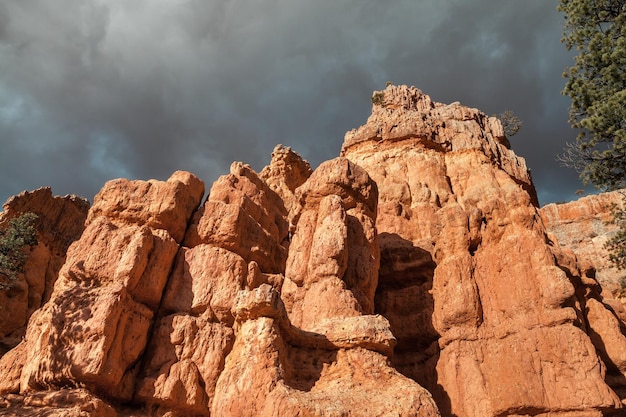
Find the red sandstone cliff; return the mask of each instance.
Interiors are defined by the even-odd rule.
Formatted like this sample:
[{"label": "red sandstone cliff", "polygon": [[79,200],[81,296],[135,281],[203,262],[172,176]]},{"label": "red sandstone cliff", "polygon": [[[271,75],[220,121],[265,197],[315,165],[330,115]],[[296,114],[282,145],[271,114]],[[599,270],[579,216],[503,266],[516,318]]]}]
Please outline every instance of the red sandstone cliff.
[{"label": "red sandstone cliff", "polygon": [[4,211],[0,213],[0,228],[4,228],[11,219],[25,212],[31,212],[37,215],[36,227],[38,232],[38,245],[32,249],[27,262],[24,267],[24,272],[17,277],[16,281],[10,290],[0,291],[0,354],[6,350],[15,347],[24,335],[26,324],[31,314],[49,300],[54,283],[64,262],[67,249],[72,242],[80,237],[90,204],[85,200],[75,196],[53,197],[50,188],[41,188],[31,192],[24,192],[9,199],[4,206]]},{"label": "red sandstone cliff", "polygon": [[620,415],[626,393],[626,341],[616,305],[606,298],[584,262],[549,235],[547,211],[540,212],[525,162],[511,151],[499,121],[467,107],[436,103],[414,87],[391,86],[379,93],[367,124],[347,133],[340,157],[323,163],[315,170],[288,148],[276,147],[271,164],[258,174],[245,164],[233,163],[230,173],[215,181],[203,205],[204,184],[192,174],[178,171],[166,181],[109,181],[97,195],[79,235],[66,235],[71,243],[49,295],[31,317],[23,341],[0,358],[0,415],[197,416],[540,416],[569,417]]},{"label": "red sandstone cliff", "polygon": [[541,208],[541,216],[549,231],[558,244],[574,251],[583,268],[593,268],[596,273],[595,277],[605,290],[617,296],[621,296],[626,286],[626,271],[621,271],[612,265],[604,246],[607,241],[617,229],[615,224],[609,224],[612,217],[612,208],[623,204],[626,190],[622,190],[583,197],[576,201],[558,204],[549,204]]}]

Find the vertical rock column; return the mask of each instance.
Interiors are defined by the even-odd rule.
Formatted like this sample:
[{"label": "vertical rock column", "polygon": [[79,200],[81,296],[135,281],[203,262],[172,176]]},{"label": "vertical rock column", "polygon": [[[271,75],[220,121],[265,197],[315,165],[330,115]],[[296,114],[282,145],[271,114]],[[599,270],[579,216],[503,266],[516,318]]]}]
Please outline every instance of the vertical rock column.
[{"label": "vertical rock column", "polygon": [[304,330],[324,333],[325,322],[374,313],[374,295],[378,278],[379,256],[375,223],[378,192],[375,184],[364,170],[344,158],[338,158],[321,164],[304,185],[297,189],[296,196],[297,205],[292,209],[291,216],[295,229],[290,249],[282,292],[288,314],[292,324]]},{"label": "vertical rock column", "polygon": [[21,391],[62,386],[84,386],[101,395],[127,400],[132,397],[138,362],[147,344],[149,331],[176,254],[192,214],[199,204],[204,192],[204,184],[192,174],[180,171],[173,174],[166,182],[117,180],[108,182],[96,197],[87,219],[86,228],[80,239],[71,245],[49,302],[33,315],[26,336],[28,357],[21,375]]},{"label": "vertical rock column", "polygon": [[326,416],[402,415],[409,417],[435,417],[439,414],[430,394],[416,383],[401,375],[387,364],[395,341],[384,318],[372,314],[378,267],[378,251],[375,226],[377,187],[362,169],[343,157],[321,164],[303,185],[296,190],[290,216],[294,231],[290,243],[285,276],[281,294],[265,283],[254,290],[240,292],[234,310],[236,339],[217,384],[212,410],[213,415],[271,417],[298,415],[303,417]]}]

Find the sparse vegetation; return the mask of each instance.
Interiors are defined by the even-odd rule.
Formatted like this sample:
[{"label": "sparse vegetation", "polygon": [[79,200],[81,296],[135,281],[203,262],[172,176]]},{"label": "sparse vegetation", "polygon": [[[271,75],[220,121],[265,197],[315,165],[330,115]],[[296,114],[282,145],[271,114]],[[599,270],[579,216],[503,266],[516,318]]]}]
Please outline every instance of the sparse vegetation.
[{"label": "sparse vegetation", "polygon": [[27,258],[26,248],[37,244],[37,236],[35,226],[35,222],[38,216],[33,213],[24,213],[10,220],[6,229],[0,231],[0,288],[10,288],[23,268],[25,262]]},{"label": "sparse vegetation", "polygon": [[[626,0],[560,0],[558,8],[565,16],[563,40],[568,50],[576,50],[575,64],[563,73],[567,80],[563,93],[571,98],[570,124],[580,131],[574,143],[568,143],[564,154],[556,158],[564,165],[576,169],[585,183],[590,183],[602,190],[616,190],[626,187],[626,104],[626,29]],[[610,258],[617,267],[626,268],[626,214],[623,208],[614,208],[614,224],[619,225],[619,231],[606,245]]]},{"label": "sparse vegetation", "polygon": [[576,142],[567,144],[565,151],[558,159],[565,165],[576,169],[585,183],[590,183],[603,190],[613,190],[626,187],[626,93],[626,0],[561,0],[558,9],[565,14],[565,27],[562,40],[569,50],[576,50],[575,64],[563,73],[567,80],[563,93],[571,98],[570,117],[570,124],[579,131]]},{"label": "sparse vegetation", "polygon": [[613,219],[610,223],[618,226],[618,232],[606,242],[605,247],[609,253],[609,257],[615,266],[621,269],[626,269],[626,209],[615,206],[613,208]]},{"label": "sparse vegetation", "polygon": [[617,295],[620,297],[624,296],[626,293],[626,276],[622,276],[618,281],[619,289]]},{"label": "sparse vegetation", "polygon": [[511,137],[518,133],[521,128],[524,122],[512,113],[514,112],[507,110],[495,116],[500,120],[503,127],[505,135],[508,137]]},{"label": "sparse vegetation", "polygon": [[384,104],[384,93],[379,91],[377,92],[376,92],[372,95],[371,100],[374,105],[378,105],[383,106]]}]

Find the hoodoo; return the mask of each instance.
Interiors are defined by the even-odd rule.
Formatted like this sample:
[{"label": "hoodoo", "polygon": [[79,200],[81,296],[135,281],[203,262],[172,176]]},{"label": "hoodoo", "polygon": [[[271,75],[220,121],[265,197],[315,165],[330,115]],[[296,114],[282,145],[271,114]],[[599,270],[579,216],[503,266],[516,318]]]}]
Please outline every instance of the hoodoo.
[{"label": "hoodoo", "polygon": [[[38,215],[39,242],[10,290],[0,290],[3,354],[0,358],[0,415],[93,416],[212,416],[216,417],[343,416],[488,417],[515,416],[570,417],[622,415],[626,390],[626,342],[621,305],[595,280],[596,270],[605,264],[593,264],[572,245],[559,221],[570,215],[559,209],[539,209],[535,190],[524,160],[513,153],[499,120],[457,103],[439,104],[414,87],[392,85],[373,94],[372,114],[364,125],[347,133],[340,156],[313,169],[288,147],[276,146],[270,164],[259,173],[239,161],[215,182],[203,203],[204,183],[190,172],[176,172],[166,181],[111,180],[97,195],[91,209],[84,200],[53,198],[41,190],[8,202],[0,220],[31,210]],[[4,310],[21,319],[12,324]]]}]

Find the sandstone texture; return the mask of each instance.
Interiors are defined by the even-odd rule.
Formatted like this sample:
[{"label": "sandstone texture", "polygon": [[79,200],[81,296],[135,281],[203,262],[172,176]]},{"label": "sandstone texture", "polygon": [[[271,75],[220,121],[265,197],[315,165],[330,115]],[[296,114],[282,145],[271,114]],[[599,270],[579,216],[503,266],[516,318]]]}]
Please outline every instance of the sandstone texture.
[{"label": "sandstone texture", "polygon": [[593,268],[595,272],[595,277],[605,290],[617,297],[623,296],[622,292],[626,289],[626,271],[621,271],[612,265],[604,248],[606,242],[616,230],[616,226],[609,223],[612,218],[612,207],[623,205],[626,198],[626,190],[622,190],[583,197],[573,202],[557,204],[549,204],[541,208],[541,216],[552,238],[556,240],[558,244],[574,251],[583,268]]},{"label": "sandstone texture", "polygon": [[65,261],[66,252],[70,244],[79,238],[84,228],[84,224],[89,208],[89,202],[76,196],[54,197],[50,188],[46,187],[29,192],[24,192],[9,199],[4,205],[4,211],[0,213],[0,228],[6,227],[10,219],[25,213],[33,213],[37,215],[36,225],[38,245],[29,249],[29,256],[24,267],[24,272],[18,276],[16,281],[9,291],[0,291],[0,354],[5,349],[14,347],[24,335],[27,321],[33,312],[49,300],[58,273]]},{"label": "sandstone texture", "polygon": [[[52,286],[38,304],[10,307],[29,319],[26,330],[0,358],[0,415],[92,416],[335,417],[393,416],[500,417],[506,416],[579,417],[624,415],[626,392],[626,344],[623,305],[606,293],[597,279],[606,268],[579,250],[587,244],[583,237],[574,244],[562,237],[578,234],[562,226],[576,224],[576,215],[559,207],[539,210],[532,180],[523,160],[513,153],[499,121],[458,103],[438,104],[414,87],[391,86],[374,94],[372,113],[366,124],[346,134],[341,154],[314,169],[288,147],[276,146],[270,164],[258,173],[240,161],[214,183],[205,199],[203,182],[191,173],[177,171],[166,181],[110,180],[97,195],[91,208],[75,199],[63,212],[83,212],[79,227],[63,215],[40,218],[39,231],[56,230],[60,241],[40,239],[63,258],[50,281]],[[18,209],[6,207],[0,221]],[[23,199],[37,201],[38,190]],[[36,261],[35,248],[27,266]]]},{"label": "sandstone texture", "polygon": [[[622,408],[621,400],[605,381],[605,365],[601,360],[602,343],[594,341],[585,325],[589,312],[584,291],[575,292],[575,286],[583,286],[576,262],[549,240],[537,206],[534,188],[525,163],[510,150],[499,120],[457,103],[447,105],[436,103],[418,89],[390,85],[386,90],[375,93],[376,103],[366,125],[347,133],[341,154],[366,170],[378,186],[379,198],[377,225],[382,263],[376,298],[376,311],[389,319],[398,341],[392,360],[396,368],[431,391],[443,415],[468,416],[537,415],[565,415],[576,412],[593,415]],[[615,316],[601,301],[594,299],[600,315]],[[623,336],[614,325],[608,333],[623,341]]]},{"label": "sandstone texture", "polygon": [[277,145],[273,151],[271,163],[262,170],[259,175],[267,184],[270,188],[280,196],[283,201],[285,208],[289,211],[294,204],[295,196],[295,190],[306,181],[312,172],[310,164],[289,148],[282,145]]}]

